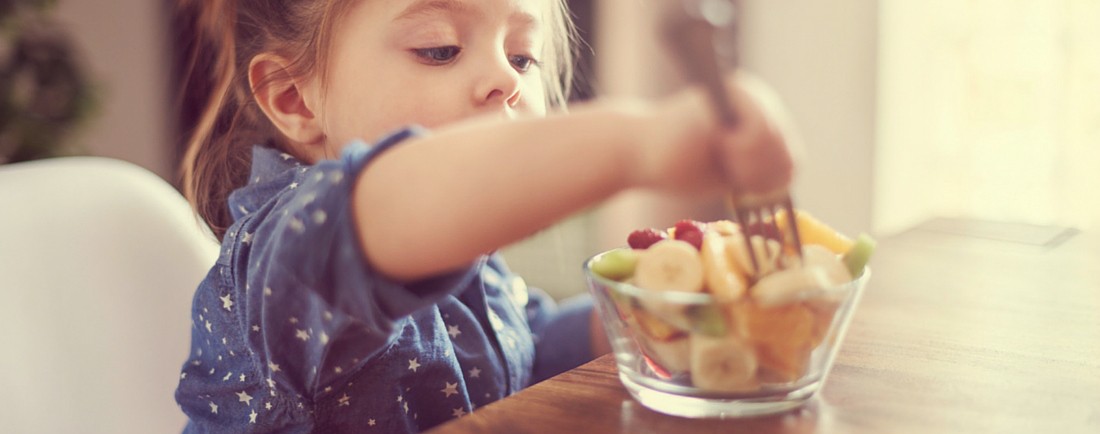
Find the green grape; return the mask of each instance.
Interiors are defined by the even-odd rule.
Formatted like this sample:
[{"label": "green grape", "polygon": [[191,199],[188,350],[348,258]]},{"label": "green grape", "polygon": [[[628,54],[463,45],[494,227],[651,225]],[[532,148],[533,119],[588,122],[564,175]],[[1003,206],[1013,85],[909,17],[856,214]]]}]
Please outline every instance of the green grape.
[{"label": "green grape", "polygon": [[865,267],[869,261],[876,246],[876,241],[866,233],[861,233],[853,246],[843,257],[844,262],[854,279],[861,276]]},{"label": "green grape", "polygon": [[625,279],[633,275],[638,258],[638,252],[632,249],[626,248],[619,248],[607,252],[599,256],[591,265],[591,270],[595,273],[609,279],[620,281]]}]

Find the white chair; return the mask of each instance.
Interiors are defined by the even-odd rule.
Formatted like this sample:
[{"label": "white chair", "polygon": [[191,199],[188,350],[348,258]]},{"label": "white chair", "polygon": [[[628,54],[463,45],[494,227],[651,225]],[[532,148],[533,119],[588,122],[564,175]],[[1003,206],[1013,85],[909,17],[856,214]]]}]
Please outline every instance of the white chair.
[{"label": "white chair", "polygon": [[161,178],[138,166],[112,159],[92,157],[70,157],[0,166],[0,430],[12,433],[139,433],[180,432],[186,420],[172,397],[190,343],[190,301],[195,288],[214,262],[219,249],[211,235],[201,228],[184,198]]}]

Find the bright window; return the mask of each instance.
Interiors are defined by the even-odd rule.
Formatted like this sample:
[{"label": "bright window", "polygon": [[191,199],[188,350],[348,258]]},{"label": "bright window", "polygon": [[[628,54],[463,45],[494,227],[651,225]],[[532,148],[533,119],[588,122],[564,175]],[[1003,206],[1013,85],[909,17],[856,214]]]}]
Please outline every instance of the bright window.
[{"label": "bright window", "polygon": [[1100,222],[1100,0],[881,0],[878,135],[876,152],[874,219],[877,231],[888,232],[906,227],[932,216],[952,216],[1096,228]]}]

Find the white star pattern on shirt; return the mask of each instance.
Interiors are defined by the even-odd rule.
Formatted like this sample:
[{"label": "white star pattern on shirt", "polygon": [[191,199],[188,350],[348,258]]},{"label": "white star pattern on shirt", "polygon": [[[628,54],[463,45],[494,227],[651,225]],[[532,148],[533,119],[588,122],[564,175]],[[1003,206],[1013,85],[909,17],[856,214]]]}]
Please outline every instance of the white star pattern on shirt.
[{"label": "white star pattern on shirt", "polygon": [[206,328],[208,332],[212,332],[212,323],[208,322],[210,321],[205,321],[205,328]]},{"label": "white star pattern on shirt", "polygon": [[240,374],[239,380],[240,382],[244,382],[246,379],[246,375],[244,374]]},{"label": "white star pattern on shirt", "polygon": [[266,402],[264,406],[266,410],[271,410],[272,406],[271,402]]},{"label": "white star pattern on shirt", "polygon": [[475,366],[475,367],[470,370],[468,375],[472,378],[479,378],[481,371],[478,367]]},{"label": "white star pattern on shirt", "polygon": [[329,337],[326,332],[322,331],[320,339],[322,343],[323,344],[327,344],[329,341]]},{"label": "white star pattern on shirt", "polygon": [[449,397],[454,394],[458,394],[457,387],[458,383],[445,382],[445,387],[439,391],[445,394],[445,397]]},{"label": "white star pattern on shirt", "polygon": [[280,156],[284,161],[291,159],[293,157],[289,154],[284,152],[285,153],[281,153]]},{"label": "white star pattern on shirt", "polygon": [[209,402],[209,405],[213,414],[217,414],[218,412],[218,407],[215,403],[211,402]]},{"label": "white star pattern on shirt", "polygon": [[289,185],[290,189],[295,189],[297,188],[299,184],[296,182],[294,182]]},{"label": "white star pattern on shirt", "polygon": [[287,320],[292,324],[296,324],[299,322],[298,318],[294,317],[291,317]]},{"label": "white star pattern on shirt", "polygon": [[180,379],[186,379],[186,377],[187,373],[185,372],[181,372]]},{"label": "white star pattern on shirt", "polygon": [[239,402],[243,402],[247,404],[245,405],[250,405],[250,402],[253,398],[249,395],[248,395],[246,391],[243,391],[239,392],[235,392],[239,399]]},{"label": "white star pattern on shirt", "polygon": [[303,233],[305,228],[304,224],[301,220],[296,217],[290,219],[288,225],[292,231],[299,234]]},{"label": "white star pattern on shirt", "polygon": [[457,325],[449,325],[448,328],[448,332],[447,333],[451,336],[452,340],[462,333]]},{"label": "white star pattern on shirt", "polygon": [[221,300],[223,304],[223,308],[228,311],[231,311],[231,307],[232,307],[234,303],[231,299],[231,294],[227,294],[223,297],[220,297]]},{"label": "white star pattern on shirt", "polygon": [[350,406],[350,398],[345,392],[338,400],[339,404],[337,405],[342,406]]},{"label": "white star pattern on shirt", "polygon": [[252,239],[253,234],[248,232],[244,232],[241,239],[241,243],[244,244],[250,244]]},{"label": "white star pattern on shirt", "polygon": [[255,411],[253,409],[249,415],[249,422],[254,424],[255,422],[256,424],[256,418],[258,415]]},{"label": "white star pattern on shirt", "polygon": [[271,362],[270,361],[268,365],[272,372],[278,372],[281,370],[280,369],[279,365]]},{"label": "white star pattern on shirt", "polygon": [[421,366],[418,362],[418,358],[414,358],[414,359],[409,360],[409,365],[408,369],[414,371],[412,372],[417,372],[417,369]]},{"label": "white star pattern on shirt", "polygon": [[258,332],[260,329],[258,325],[254,325],[251,327],[253,332]]},{"label": "white star pattern on shirt", "polygon": [[376,424],[376,420],[372,418],[368,420],[368,425],[371,426],[375,426]]},{"label": "white star pattern on shirt", "polygon": [[297,328],[296,334],[296,338],[297,338],[303,341],[308,341],[310,338],[310,336],[306,330],[298,329]]},{"label": "white star pattern on shirt", "polygon": [[466,413],[462,408],[456,408],[452,410],[452,413],[453,417],[458,418],[463,416],[467,414]]},{"label": "white star pattern on shirt", "polygon": [[263,292],[265,296],[269,296],[272,295],[272,289],[269,287],[265,287],[263,291]]},{"label": "white star pattern on shirt", "polygon": [[403,408],[406,414],[408,414],[409,410],[408,403],[406,400],[403,404]]},{"label": "white star pattern on shirt", "polygon": [[223,378],[222,381],[228,381],[228,380],[232,375],[233,374],[232,372],[228,372]]},{"label": "white star pattern on shirt", "polygon": [[488,317],[489,321],[493,328],[497,331],[502,331],[505,326],[503,322],[499,316],[494,312],[490,310],[488,313]]},{"label": "white star pattern on shirt", "polygon": [[315,224],[320,225],[326,221],[327,217],[327,213],[324,211],[319,209],[314,211],[311,216]]}]

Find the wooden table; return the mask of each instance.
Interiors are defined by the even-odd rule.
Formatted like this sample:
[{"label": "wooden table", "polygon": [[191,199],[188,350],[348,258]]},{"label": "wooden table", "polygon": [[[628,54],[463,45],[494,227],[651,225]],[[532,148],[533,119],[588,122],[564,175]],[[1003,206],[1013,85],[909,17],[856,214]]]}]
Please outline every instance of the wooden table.
[{"label": "wooden table", "polygon": [[605,356],[432,430],[432,434],[463,433],[1034,433],[1100,433],[1100,236],[1057,228],[940,219],[881,241],[872,265],[874,273],[822,392],[802,408],[778,415],[732,420],[693,420],[663,415],[649,410],[632,400],[620,383],[612,357]]}]

